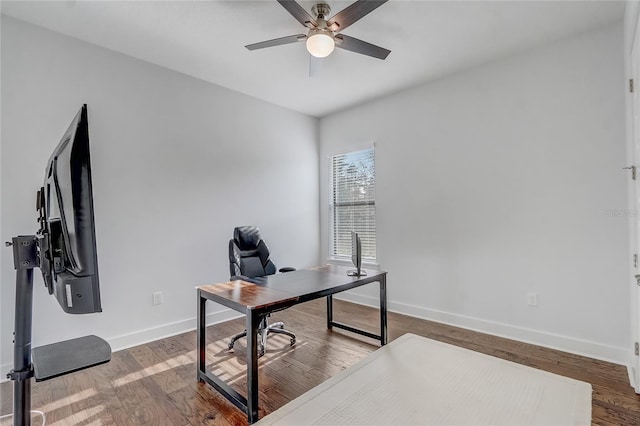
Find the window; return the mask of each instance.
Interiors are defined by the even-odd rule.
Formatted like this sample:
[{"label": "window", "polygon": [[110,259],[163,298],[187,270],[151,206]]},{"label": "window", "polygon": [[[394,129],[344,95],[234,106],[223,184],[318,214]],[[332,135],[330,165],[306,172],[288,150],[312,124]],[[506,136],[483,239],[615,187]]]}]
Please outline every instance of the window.
[{"label": "window", "polygon": [[365,150],[336,155],[330,158],[330,199],[329,203],[330,239],[330,254],[333,259],[351,259],[351,230],[357,232],[361,238],[363,261],[376,261],[375,185],[375,159],[374,148]]}]

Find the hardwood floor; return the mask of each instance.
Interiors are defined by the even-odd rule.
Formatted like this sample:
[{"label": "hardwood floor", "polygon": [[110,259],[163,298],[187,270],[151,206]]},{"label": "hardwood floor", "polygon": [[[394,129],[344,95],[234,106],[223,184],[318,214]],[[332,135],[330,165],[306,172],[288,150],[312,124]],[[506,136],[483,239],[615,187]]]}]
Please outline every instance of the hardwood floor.
[{"label": "hardwood floor", "polygon": [[[33,384],[32,409],[44,411],[47,425],[246,425],[246,416],[207,385],[197,383],[195,361],[196,332],[190,332],[114,353],[111,363],[47,381]],[[272,321],[285,321],[286,327],[298,334],[295,347],[288,347],[288,338],[276,335],[270,336],[266,354],[260,360],[260,417],[266,415],[364,357],[379,346],[366,338],[337,330],[327,331],[325,324],[325,301],[319,299],[273,315]],[[593,387],[593,425],[640,425],[640,399],[629,386],[626,368],[622,366],[389,312],[388,323],[390,341],[409,332],[591,383]],[[227,352],[228,337],[243,329],[243,320],[235,320],[207,328],[207,361],[240,391],[245,394],[245,339],[240,339],[234,352]],[[336,300],[334,306],[334,318],[376,331],[378,320],[377,310]],[[10,413],[12,409],[12,383],[6,382],[1,385],[0,415]],[[11,425],[11,419],[1,419],[0,425]],[[34,415],[34,425],[41,425],[40,420]]]}]

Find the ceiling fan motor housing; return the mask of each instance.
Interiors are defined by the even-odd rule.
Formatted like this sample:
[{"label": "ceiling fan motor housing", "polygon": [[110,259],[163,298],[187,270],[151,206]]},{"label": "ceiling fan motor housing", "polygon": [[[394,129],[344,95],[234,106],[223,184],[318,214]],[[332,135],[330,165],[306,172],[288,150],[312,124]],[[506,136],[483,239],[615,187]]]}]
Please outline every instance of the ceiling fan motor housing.
[{"label": "ceiling fan motor housing", "polygon": [[313,6],[311,10],[312,12],[316,17],[316,19],[325,21],[329,14],[331,10],[330,6],[328,4],[324,3],[318,3]]}]

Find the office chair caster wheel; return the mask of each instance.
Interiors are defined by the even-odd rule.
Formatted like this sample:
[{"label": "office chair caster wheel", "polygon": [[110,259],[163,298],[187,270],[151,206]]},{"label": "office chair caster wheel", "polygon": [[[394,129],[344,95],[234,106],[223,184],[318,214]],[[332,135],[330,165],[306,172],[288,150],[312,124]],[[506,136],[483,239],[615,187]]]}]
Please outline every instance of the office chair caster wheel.
[{"label": "office chair caster wheel", "polygon": [[291,346],[295,345],[296,341],[297,340],[293,338],[291,339],[290,340],[290,346]]},{"label": "office chair caster wheel", "polygon": [[264,350],[260,350],[259,352],[258,350],[258,357],[260,357],[264,356],[265,352]]},{"label": "office chair caster wheel", "polygon": [[233,350],[234,344],[234,342],[232,342],[228,344],[228,350]]}]

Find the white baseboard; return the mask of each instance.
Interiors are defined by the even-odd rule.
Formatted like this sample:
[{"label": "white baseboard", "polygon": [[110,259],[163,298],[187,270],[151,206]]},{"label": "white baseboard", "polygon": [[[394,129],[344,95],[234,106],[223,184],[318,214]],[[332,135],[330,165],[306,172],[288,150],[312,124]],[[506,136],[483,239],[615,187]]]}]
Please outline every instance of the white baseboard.
[{"label": "white baseboard", "polygon": [[[489,334],[575,354],[627,366],[629,361],[628,349],[623,347],[617,347],[555,334],[515,326],[452,313],[445,312],[397,302],[388,302],[388,310],[393,312]],[[341,293],[337,298],[363,305],[374,307],[379,307],[379,298],[351,293]]]},{"label": "white baseboard", "polygon": [[[166,338],[196,329],[196,323],[197,319],[194,317],[188,319],[166,324],[160,326],[138,331],[131,333],[106,339],[111,346],[114,352],[150,342]],[[207,326],[245,316],[230,309],[224,309],[224,310],[208,314],[206,318],[206,324]]]},{"label": "white baseboard", "polygon": [[[109,338],[105,338],[114,352],[168,337],[191,331],[196,329],[196,317],[191,318],[147,329],[135,331],[136,332]],[[224,309],[224,310],[208,314],[206,318],[206,322],[207,326],[223,322],[243,316],[244,315],[230,309]],[[2,376],[0,379],[0,383],[7,381],[6,375],[14,366],[10,363],[0,365]]]}]

